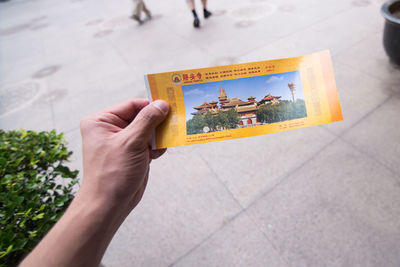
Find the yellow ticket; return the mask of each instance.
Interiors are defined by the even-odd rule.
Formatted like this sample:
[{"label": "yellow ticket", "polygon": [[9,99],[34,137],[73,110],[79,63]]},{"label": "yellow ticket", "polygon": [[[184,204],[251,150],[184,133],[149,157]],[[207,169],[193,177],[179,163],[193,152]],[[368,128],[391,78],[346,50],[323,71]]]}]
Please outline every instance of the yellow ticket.
[{"label": "yellow ticket", "polygon": [[158,127],[153,135],[153,149],[195,144],[253,136],[290,130],[338,121],[343,120],[329,50],[298,57],[239,64],[206,68],[186,70],[146,75],[145,79],[150,101],[161,99],[169,103],[170,107],[170,112],[166,120]]}]

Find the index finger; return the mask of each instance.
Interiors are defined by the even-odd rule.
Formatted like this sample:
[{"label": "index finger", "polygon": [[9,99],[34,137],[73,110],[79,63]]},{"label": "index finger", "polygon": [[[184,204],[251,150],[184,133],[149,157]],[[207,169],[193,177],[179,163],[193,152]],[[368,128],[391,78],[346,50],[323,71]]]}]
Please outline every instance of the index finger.
[{"label": "index finger", "polygon": [[142,109],[150,103],[147,99],[135,98],[131,98],[104,110],[106,112],[113,114],[117,116],[123,120],[129,123],[135,118],[138,113]]}]

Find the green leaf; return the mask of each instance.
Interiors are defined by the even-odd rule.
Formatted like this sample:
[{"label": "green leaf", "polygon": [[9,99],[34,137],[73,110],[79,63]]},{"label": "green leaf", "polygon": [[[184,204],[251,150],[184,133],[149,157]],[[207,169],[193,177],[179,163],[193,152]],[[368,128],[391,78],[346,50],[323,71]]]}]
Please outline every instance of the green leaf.
[{"label": "green leaf", "polygon": [[32,218],[32,220],[36,221],[37,220],[43,219],[45,213],[41,213],[37,215]]},{"label": "green leaf", "polygon": [[0,258],[3,258],[12,251],[13,247],[13,245],[11,245],[5,250],[7,251],[0,251]]},{"label": "green leaf", "polygon": [[39,231],[36,230],[34,231],[28,231],[29,235],[29,238],[33,238],[37,236],[37,232]]},{"label": "green leaf", "polygon": [[22,204],[23,200],[24,202],[24,197],[22,196],[14,196],[13,198],[13,202],[17,204],[18,205]]},{"label": "green leaf", "polygon": [[[0,225],[1,229],[0,240],[0,253],[1,261],[0,266],[5,262],[7,266],[16,266],[26,254],[30,252],[33,248],[65,211],[72,197],[69,193],[77,182],[78,171],[72,170],[63,165],[73,153],[66,148],[63,134],[59,134],[54,130],[47,132],[38,132],[22,130],[18,131],[4,131],[0,129]],[[64,178],[63,184],[56,183],[60,178]]]}]

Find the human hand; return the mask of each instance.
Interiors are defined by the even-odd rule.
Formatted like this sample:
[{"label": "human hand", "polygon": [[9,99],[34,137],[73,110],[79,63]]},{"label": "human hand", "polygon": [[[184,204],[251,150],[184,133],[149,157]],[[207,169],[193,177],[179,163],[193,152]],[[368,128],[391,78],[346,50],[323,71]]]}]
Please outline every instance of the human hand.
[{"label": "human hand", "polygon": [[166,150],[150,150],[151,132],[165,119],[169,110],[168,104],[163,101],[157,101],[150,103],[144,99],[131,99],[103,111],[98,112],[81,119],[81,130],[83,146],[83,160],[84,176],[81,188],[63,216],[30,254],[22,261],[21,266],[98,266],[105,251],[113,236],[127,215],[139,202],[144,192],[147,183],[149,171],[149,163],[163,154]]},{"label": "human hand", "polygon": [[81,120],[81,130],[83,149],[83,170],[84,174],[83,181],[79,194],[84,194],[89,200],[102,200],[109,205],[115,204],[120,208],[124,208],[129,213],[139,202],[144,192],[148,178],[150,162],[163,154],[166,150],[151,150],[151,132],[165,119],[170,109],[166,102],[159,100],[150,103],[144,99],[131,99],[105,110],[90,115]]}]

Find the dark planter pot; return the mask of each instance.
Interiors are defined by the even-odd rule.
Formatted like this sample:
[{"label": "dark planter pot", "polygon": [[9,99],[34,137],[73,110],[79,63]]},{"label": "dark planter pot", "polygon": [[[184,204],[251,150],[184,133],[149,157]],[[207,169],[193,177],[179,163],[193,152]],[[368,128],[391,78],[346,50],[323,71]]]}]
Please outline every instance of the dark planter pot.
[{"label": "dark planter pot", "polygon": [[400,66],[400,0],[396,0],[394,1],[390,1],[384,4],[381,9],[382,15],[384,16],[385,20],[384,35],[383,39],[384,45],[385,50],[392,62]]}]

